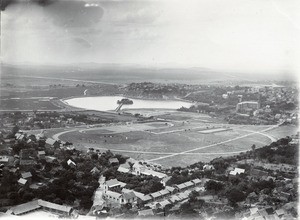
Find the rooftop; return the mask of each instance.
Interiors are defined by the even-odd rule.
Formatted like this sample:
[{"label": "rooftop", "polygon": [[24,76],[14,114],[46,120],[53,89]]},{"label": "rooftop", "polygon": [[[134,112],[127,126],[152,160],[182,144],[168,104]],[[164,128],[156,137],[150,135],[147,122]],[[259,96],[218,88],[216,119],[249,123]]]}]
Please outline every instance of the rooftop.
[{"label": "rooftop", "polygon": [[240,174],[245,172],[245,169],[237,168],[235,168],[232,172],[231,170],[229,174],[231,175],[235,175]]},{"label": "rooftop", "polygon": [[71,164],[76,166],[75,162],[73,162],[70,158],[67,162],[68,165],[72,165]]},{"label": "rooftop", "polygon": [[57,210],[64,212],[68,212],[69,213],[72,209],[72,207],[68,206],[61,205],[57,204],[42,200],[38,200],[38,204],[43,207],[44,207]]},{"label": "rooftop", "polygon": [[120,184],[120,182],[116,179],[112,179],[105,182],[105,184],[109,187],[119,186]]},{"label": "rooftop", "polygon": [[183,183],[188,187],[195,185],[190,181]]},{"label": "rooftop", "polygon": [[6,156],[0,156],[0,162],[3,162],[1,163],[5,162],[5,163],[9,161],[9,158]]},{"label": "rooftop", "polygon": [[167,176],[166,174],[158,172],[153,170],[147,169],[146,169],[140,173],[143,173],[141,174],[147,175],[151,175],[159,178],[163,178]]},{"label": "rooftop", "polygon": [[31,178],[32,176],[31,172],[25,172],[21,174],[22,178],[27,179],[27,178]]},{"label": "rooftop", "polygon": [[148,201],[152,199],[150,195],[144,195],[146,196],[139,198],[144,201]]},{"label": "rooftop", "polygon": [[129,169],[125,167],[121,166],[120,165],[117,171],[119,172],[126,173],[130,172],[129,171]]},{"label": "rooftop", "polygon": [[45,155],[45,151],[38,151],[38,155]]},{"label": "rooftop", "polygon": [[125,194],[124,192],[122,196],[126,199],[128,200],[136,197],[137,196],[133,193],[135,192],[126,192]]},{"label": "rooftop", "polygon": [[119,163],[119,160],[116,158],[110,158],[109,161],[109,163]]},{"label": "rooftop", "polygon": [[175,186],[179,189],[183,189],[187,187],[183,182],[182,184],[176,185]]},{"label": "rooftop", "polygon": [[164,196],[165,195],[169,194],[169,191],[166,189],[162,190],[160,190],[159,193]]},{"label": "rooftop", "polygon": [[29,202],[28,202],[11,208],[12,214],[17,215],[18,215],[31,211],[35,210],[40,208],[40,205],[39,205],[37,200]]},{"label": "rooftop", "polygon": [[154,198],[157,198],[161,196],[162,195],[158,192],[153,192],[155,193],[151,193],[150,196]]},{"label": "rooftop", "polygon": [[173,192],[175,189],[176,188],[169,186],[167,186],[164,188],[170,192]]},{"label": "rooftop", "polygon": [[30,202],[29,202],[13,207],[10,209],[12,214],[16,215],[20,215],[28,212],[36,210],[42,207],[45,207],[51,209],[58,210],[63,212],[67,212],[69,213],[72,209],[72,207],[61,205],[49,202],[42,200],[35,200]]},{"label": "rooftop", "polygon": [[108,190],[106,193],[106,195],[110,196],[114,198],[118,198],[121,197],[121,194],[116,192],[110,191]]},{"label": "rooftop", "polygon": [[194,184],[198,184],[201,183],[201,180],[197,178],[198,179],[191,180]]},{"label": "rooftop", "polygon": [[23,185],[24,185],[28,182],[27,181],[26,179],[21,178],[18,180],[18,184],[19,183]]},{"label": "rooftop", "polygon": [[47,143],[45,144],[53,145],[58,141],[51,138],[47,138],[45,142]]}]

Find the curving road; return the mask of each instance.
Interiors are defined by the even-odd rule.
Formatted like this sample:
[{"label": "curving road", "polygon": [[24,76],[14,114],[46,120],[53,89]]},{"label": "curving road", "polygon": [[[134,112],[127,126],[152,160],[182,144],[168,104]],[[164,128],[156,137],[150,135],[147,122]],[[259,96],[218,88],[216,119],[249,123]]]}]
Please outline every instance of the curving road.
[{"label": "curving road", "polygon": [[[155,161],[172,157],[185,154],[188,153],[203,149],[215,146],[226,143],[240,139],[256,134],[263,134],[265,136],[269,137],[269,135],[264,134],[261,132],[265,132],[273,129],[279,126],[281,124],[277,124],[277,125],[272,126],[261,131],[252,131],[252,133],[251,133],[234,138],[228,139],[228,140],[217,143],[212,144],[201,147],[195,148],[190,150],[179,152],[181,153],[176,153],[165,156],[160,157],[148,160],[149,161]],[[230,152],[228,153],[232,153],[234,152]]]},{"label": "curving road", "polygon": [[[270,139],[272,142],[277,140],[272,136],[262,132],[265,132],[273,129],[278,127],[281,124],[278,124],[267,128],[260,131],[256,131],[244,129],[239,129],[250,133],[238,137],[232,138],[227,140],[212,144],[196,148],[180,152],[168,152],[146,151],[129,150],[115,149],[109,149],[110,151],[117,152],[132,153],[143,154],[162,155],[166,155],[164,156],[160,156],[160,157],[148,160],[149,161],[155,161],[168,158],[173,157],[180,155],[193,155],[197,154],[206,155],[220,155],[237,154],[243,152],[245,152],[245,150],[238,151],[222,152],[205,153],[193,152],[195,151],[212,147],[222,144],[228,143],[237,140],[253,135],[257,134],[262,135]],[[52,136],[55,139],[59,139],[60,135],[61,135],[72,132],[79,131],[77,132],[82,132],[82,130],[77,128],[74,129],[60,132]],[[88,130],[95,130],[98,128],[92,128],[88,129],[84,129],[85,131]],[[98,148],[96,149],[109,150],[106,148]]]}]

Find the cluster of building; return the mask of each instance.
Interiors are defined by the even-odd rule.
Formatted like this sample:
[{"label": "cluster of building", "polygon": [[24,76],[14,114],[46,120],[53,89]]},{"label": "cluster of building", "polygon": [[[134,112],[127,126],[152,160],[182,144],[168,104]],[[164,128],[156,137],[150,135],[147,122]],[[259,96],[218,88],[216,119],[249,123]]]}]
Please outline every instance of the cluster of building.
[{"label": "cluster of building", "polygon": [[260,107],[259,103],[254,101],[243,101],[245,102],[241,102],[237,104],[236,108],[236,112],[239,113],[250,113],[252,111],[258,110]]},{"label": "cluster of building", "polygon": [[[129,173],[135,175],[148,176],[152,176],[157,177],[161,179],[165,178],[167,175],[161,172],[159,172],[149,168],[149,164],[148,166],[138,161],[133,160],[129,160],[124,164],[123,164],[118,167],[118,171],[122,173]],[[131,162],[131,166],[130,164]]]},{"label": "cluster of building", "polygon": [[[120,205],[129,203],[133,205],[141,204],[145,207],[150,207],[154,210],[160,208],[164,208],[166,205],[173,204],[173,205],[184,200],[188,199],[189,195],[193,190],[198,191],[205,191],[203,186],[206,180],[201,180],[196,178],[196,179],[191,180],[180,184],[176,184],[172,186],[165,186],[164,189],[146,195],[142,193],[132,190],[125,188],[126,184],[116,179],[112,179],[104,182],[103,186],[104,188],[104,195],[103,193],[104,198],[108,200],[117,206]],[[143,209],[139,211],[143,212]],[[160,180],[164,181],[163,179]]]},{"label": "cluster of building", "polygon": [[0,128],[6,129],[10,129],[16,126],[24,130],[28,130],[52,128],[57,128],[71,126],[76,126],[90,124],[103,123],[112,122],[112,120],[104,119],[96,116],[90,115],[83,116],[82,114],[76,113],[58,114],[57,112],[43,111],[45,112],[39,111],[40,112],[31,111],[26,112],[18,113],[18,116],[16,116],[16,113],[2,113],[0,116],[1,121],[0,124]]},{"label": "cluster of building", "polygon": [[39,210],[43,210],[43,211],[52,213],[56,214],[60,216],[66,216],[64,217],[70,216],[72,215],[73,209],[72,207],[64,205],[60,205],[39,199],[37,200],[36,200],[21,204],[10,208],[6,213],[7,214],[16,215],[18,216],[23,215]]}]

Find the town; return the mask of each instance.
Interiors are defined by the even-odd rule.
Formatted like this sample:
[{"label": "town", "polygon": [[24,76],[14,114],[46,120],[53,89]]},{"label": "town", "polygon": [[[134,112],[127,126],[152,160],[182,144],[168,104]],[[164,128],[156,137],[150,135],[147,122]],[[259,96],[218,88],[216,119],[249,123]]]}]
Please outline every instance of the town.
[{"label": "town", "polygon": [[77,217],[81,215],[87,215],[93,217],[105,217],[126,218],[163,216],[171,219],[176,218],[192,217],[203,219],[211,217],[217,218],[256,219],[292,219],[297,218],[298,153],[299,133],[278,140],[265,147],[256,149],[254,144],[249,151],[234,156],[223,158],[216,158],[208,163],[199,162],[186,167],[179,166],[166,169],[158,164],[145,161],[140,161],[107,151],[102,152],[91,148],[85,152],[81,152],[75,149],[72,143],[67,143],[47,137],[43,134],[33,135],[28,135],[14,127],[10,132],[1,134],[2,149],[0,153],[1,197],[0,202],[2,215],[29,215],[35,212],[47,212],[53,215]]},{"label": "town", "polygon": [[[172,219],[176,218],[219,219],[296,219],[298,215],[297,209],[298,193],[298,158],[299,132],[294,133],[298,125],[298,91],[296,87],[272,85],[268,86],[233,86],[142,83],[131,83],[114,87],[114,92],[106,95],[114,95],[122,93],[124,97],[158,100],[188,100],[191,104],[190,108],[181,107],[174,111],[159,110],[125,109],[135,103],[128,98],[117,101],[115,110],[107,112],[77,108],[67,105],[59,97],[46,100],[58,109],[29,109],[18,111],[4,109],[0,114],[0,139],[1,149],[0,154],[1,216],[30,216],[46,213],[50,216],[56,216],[78,218],[85,216],[92,218],[145,218],[162,217]],[[136,155],[135,151],[111,149],[110,145],[126,146],[136,140],[136,135],[145,138],[140,132],[146,132],[150,137],[162,134],[195,135],[207,138],[208,147],[219,146],[229,141],[222,138],[232,134],[233,140],[256,134],[263,135],[271,140],[263,145],[251,139],[246,142],[239,142],[233,150],[243,144],[242,152],[232,154],[227,150],[204,161],[199,160],[197,156],[184,166],[177,166],[176,157],[183,161],[193,149],[180,153],[148,152],[161,155],[157,158]],[[83,90],[82,95],[96,96],[101,86],[88,85],[82,86],[74,85],[74,88]],[[250,130],[254,126],[263,126],[260,132],[255,131],[238,137],[236,132],[244,129],[243,124]],[[263,133],[278,128],[285,132],[273,133]],[[220,135],[221,139],[214,144],[210,140]],[[165,165],[163,160],[175,157]],[[90,136],[88,132],[96,132],[97,136]],[[170,149],[175,149],[176,145],[172,144]],[[63,89],[73,89],[72,85]],[[68,138],[62,135],[70,133]],[[51,84],[49,92],[54,88]]]},{"label": "town", "polygon": [[297,0],[283,1],[158,0],[125,0],[0,0],[1,29],[0,84],[0,218],[7,219],[142,219],[257,220],[295,220],[299,218],[299,92],[297,39],[299,39],[299,26],[296,21]]}]

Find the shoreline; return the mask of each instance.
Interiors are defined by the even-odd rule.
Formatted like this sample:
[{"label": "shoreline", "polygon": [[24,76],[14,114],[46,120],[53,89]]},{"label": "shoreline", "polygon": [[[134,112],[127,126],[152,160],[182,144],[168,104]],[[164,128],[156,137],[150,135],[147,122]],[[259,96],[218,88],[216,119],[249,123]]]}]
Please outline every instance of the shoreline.
[{"label": "shoreline", "polygon": [[[144,101],[154,101],[160,102],[158,101],[171,102],[185,102],[191,104],[196,104],[196,102],[193,102],[189,100],[179,99],[180,98],[174,99],[151,99],[143,98],[137,97],[139,98],[133,97],[125,96],[122,94],[116,94],[118,95],[114,95],[110,96],[109,95],[101,96],[74,96],[66,98],[58,99],[61,102],[65,105],[69,107],[76,108],[83,110],[90,110],[106,112],[114,112],[114,109],[108,110],[100,110],[85,108],[74,106],[67,103],[67,100],[75,99],[90,98],[113,97],[117,97],[118,96],[121,98],[126,98],[139,100]],[[153,110],[172,110],[176,111],[180,108],[154,108],[148,107],[146,108],[125,108],[121,109],[121,113],[123,109],[124,110],[139,110],[137,109],[146,110],[144,109]]]}]

